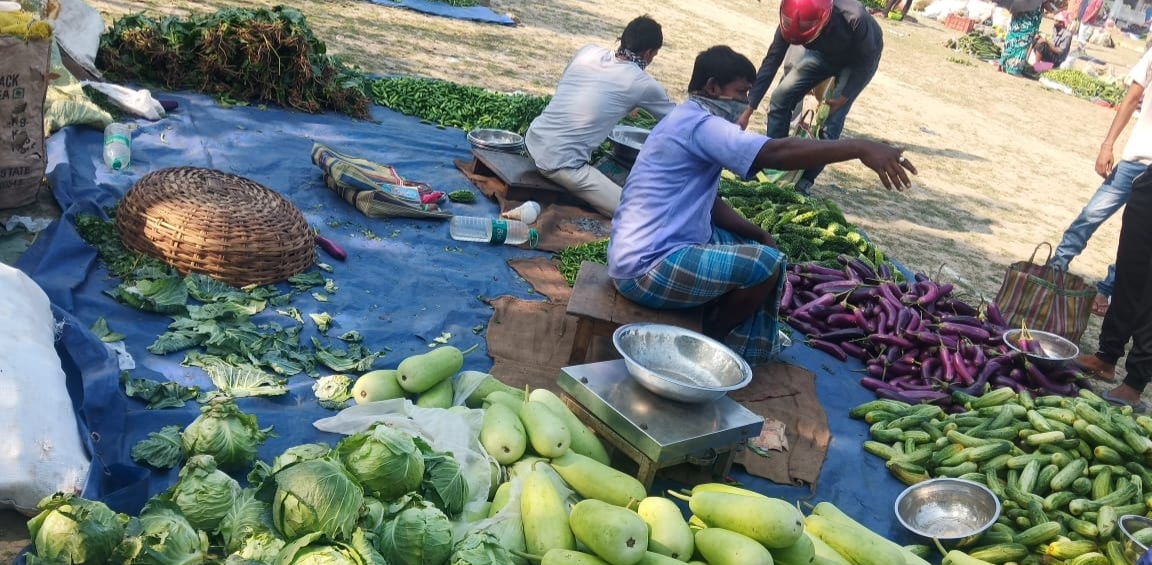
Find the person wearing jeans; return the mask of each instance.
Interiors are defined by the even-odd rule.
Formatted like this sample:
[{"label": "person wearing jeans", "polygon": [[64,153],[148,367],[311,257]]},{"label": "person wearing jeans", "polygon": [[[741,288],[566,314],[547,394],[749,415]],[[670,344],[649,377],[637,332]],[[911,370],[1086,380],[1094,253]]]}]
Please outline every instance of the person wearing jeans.
[{"label": "person wearing jeans", "polygon": [[1147,412],[1147,406],[1139,400],[1144,389],[1152,379],[1152,222],[1147,221],[1152,215],[1152,175],[1146,171],[1133,182],[1131,195],[1124,213],[1117,254],[1115,291],[1113,295],[1113,307],[1109,308],[1102,325],[1097,353],[1090,355],[1080,355],[1078,365],[1084,370],[1105,381],[1114,380],[1116,362],[1124,356],[1126,345],[1133,343],[1126,362],[1127,375],[1122,384],[1105,393],[1103,397],[1114,404],[1131,406],[1142,412]]},{"label": "person wearing jeans", "polygon": [[[1098,153],[1095,169],[1105,180],[1077,217],[1066,230],[1048,265],[1059,270],[1067,270],[1070,262],[1083,251],[1096,229],[1128,201],[1134,181],[1152,162],[1152,112],[1142,112],[1122,153],[1122,160],[1114,164],[1114,144],[1130,120],[1137,107],[1142,104],[1152,109],[1146,87],[1152,74],[1152,50],[1146,52],[1128,74],[1129,85],[1125,97],[1118,107],[1105,139]],[[1097,285],[1098,293],[1093,305],[1093,313],[1103,315],[1108,311],[1115,281],[1115,264],[1109,267],[1108,276]]]},{"label": "person wearing jeans", "polygon": [[[782,0],[780,7],[780,23],[750,91],[748,106],[736,123],[746,129],[752,115],[766,94],[790,47],[803,44],[805,52],[785,76],[772,94],[767,120],[767,136],[774,139],[788,138],[793,109],[809,91],[828,78],[837,77],[837,90],[827,101],[830,111],[821,136],[827,139],[839,139],[848,112],[854,102],[873,77],[878,67],[883,49],[883,34],[879,25],[858,0]],[[807,193],[823,166],[807,170],[795,186],[799,192]]]}]

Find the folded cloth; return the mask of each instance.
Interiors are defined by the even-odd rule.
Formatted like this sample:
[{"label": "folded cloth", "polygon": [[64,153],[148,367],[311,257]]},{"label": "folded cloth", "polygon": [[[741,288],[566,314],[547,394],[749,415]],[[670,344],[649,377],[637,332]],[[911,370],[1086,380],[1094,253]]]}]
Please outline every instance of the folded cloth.
[{"label": "folded cloth", "polygon": [[452,217],[451,213],[441,210],[434,203],[428,204],[422,202],[422,196],[434,193],[432,187],[425,183],[405,180],[397,172],[394,167],[378,164],[368,160],[343,154],[316,142],[311,153],[312,162],[323,170],[326,185],[368,217],[384,217],[434,218],[445,219]]}]

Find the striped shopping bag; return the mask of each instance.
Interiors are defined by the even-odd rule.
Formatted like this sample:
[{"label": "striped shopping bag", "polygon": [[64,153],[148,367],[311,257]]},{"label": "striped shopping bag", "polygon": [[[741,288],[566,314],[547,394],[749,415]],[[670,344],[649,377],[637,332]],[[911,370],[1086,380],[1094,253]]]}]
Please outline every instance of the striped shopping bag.
[{"label": "striped shopping bag", "polygon": [[1041,247],[1047,246],[1049,260],[1052,253],[1052,246],[1046,242],[1037,246],[1029,260],[1014,263],[1007,268],[1001,287],[995,300],[1011,327],[1020,327],[1025,324],[1028,328],[1051,332],[1078,343],[1088,324],[1092,302],[1097,291],[1080,276],[1046,266],[1047,260],[1040,264],[1035,263],[1036,254]]}]

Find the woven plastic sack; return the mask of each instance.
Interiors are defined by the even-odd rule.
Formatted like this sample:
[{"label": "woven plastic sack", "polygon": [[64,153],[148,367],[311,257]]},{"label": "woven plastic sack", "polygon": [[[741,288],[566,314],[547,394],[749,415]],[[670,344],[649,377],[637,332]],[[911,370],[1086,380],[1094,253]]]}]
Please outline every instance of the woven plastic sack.
[{"label": "woven plastic sack", "polygon": [[1046,242],[1038,245],[1028,260],[1014,263],[1008,267],[995,301],[1003,313],[1010,327],[1020,327],[1025,325],[1030,329],[1042,330],[1059,335],[1077,343],[1087,327],[1096,290],[1079,276],[1047,266],[1047,259],[1042,263],[1035,263],[1036,254],[1041,247],[1048,246],[1048,260],[1052,253],[1052,246]]}]

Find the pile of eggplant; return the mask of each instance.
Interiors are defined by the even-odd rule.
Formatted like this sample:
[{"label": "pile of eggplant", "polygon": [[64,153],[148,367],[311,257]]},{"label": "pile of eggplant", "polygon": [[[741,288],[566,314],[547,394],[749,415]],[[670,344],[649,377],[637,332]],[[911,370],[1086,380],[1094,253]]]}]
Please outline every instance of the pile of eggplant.
[{"label": "pile of eggplant", "polygon": [[880,397],[912,403],[929,403],[951,407],[953,390],[978,397],[991,388],[1008,387],[1014,390],[1071,396],[1078,392],[1077,379],[1083,377],[1072,363],[1045,370],[1005,343],[1002,336],[1009,327],[996,304],[989,302],[976,307],[953,297],[951,283],[938,283],[919,273],[910,281],[885,263],[875,268],[858,258],[840,256],[840,269],[807,262],[789,266],[780,312],[794,329],[806,335],[811,346],[843,361],[852,356],[864,362],[867,374],[860,383]]}]

